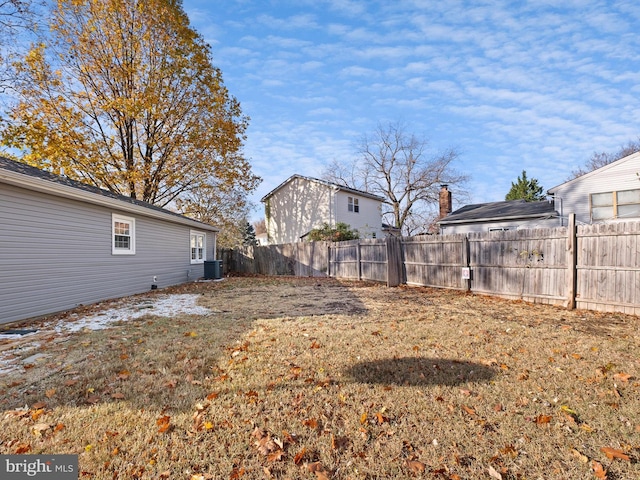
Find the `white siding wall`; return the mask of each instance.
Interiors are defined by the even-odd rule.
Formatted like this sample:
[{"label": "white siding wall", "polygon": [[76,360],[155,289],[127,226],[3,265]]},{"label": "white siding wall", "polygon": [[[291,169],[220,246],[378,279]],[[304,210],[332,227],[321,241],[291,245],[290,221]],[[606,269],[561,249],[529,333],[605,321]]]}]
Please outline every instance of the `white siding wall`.
[{"label": "white siding wall", "polygon": [[[189,227],[40,193],[0,184],[0,323],[43,315],[110,298],[125,296],[150,290],[155,275],[159,287],[195,280],[204,274],[203,264],[190,264]],[[112,213],[135,218],[136,255],[111,255],[111,223]],[[215,259],[215,234],[207,232],[206,259]]]},{"label": "white siding wall", "polygon": [[265,207],[268,212],[267,219],[267,226],[270,243],[275,244],[298,242],[301,236],[307,233],[312,229],[321,226],[324,221],[334,226],[333,207],[331,200],[332,194],[332,188],[323,184],[300,178],[295,178],[290,182],[284,185],[269,198]]},{"label": "white siding wall", "polygon": [[[339,191],[336,197],[336,222],[342,222],[348,224],[353,229],[358,230],[361,238],[373,238],[375,233],[375,238],[385,238],[382,229],[381,202],[379,201],[344,191]],[[359,213],[348,211],[348,197],[358,198]]]},{"label": "white siding wall", "polygon": [[[576,213],[576,221],[587,224],[591,224],[590,209],[590,194],[595,193],[636,189],[640,188],[640,153],[636,153],[616,162],[559,186],[553,188],[549,191],[554,194],[556,202],[556,210],[565,217],[572,213]],[[623,219],[628,221],[633,219]]]}]

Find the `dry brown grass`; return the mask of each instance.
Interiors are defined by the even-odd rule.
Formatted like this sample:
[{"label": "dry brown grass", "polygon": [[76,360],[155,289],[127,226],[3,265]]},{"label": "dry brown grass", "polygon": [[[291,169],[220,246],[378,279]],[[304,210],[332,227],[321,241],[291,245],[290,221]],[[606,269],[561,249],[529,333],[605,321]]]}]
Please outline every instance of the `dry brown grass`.
[{"label": "dry brown grass", "polygon": [[640,403],[638,318],[629,316],[576,311],[424,288],[388,288],[375,284],[340,282],[328,279],[232,278],[223,282],[187,285],[172,291],[201,294],[201,304],[213,310],[207,316],[147,317],[101,330],[40,339],[45,361],[0,379],[0,453],[79,453],[81,478],[111,479],[116,478],[313,478],[360,479],[389,478],[486,479],[640,479]]}]

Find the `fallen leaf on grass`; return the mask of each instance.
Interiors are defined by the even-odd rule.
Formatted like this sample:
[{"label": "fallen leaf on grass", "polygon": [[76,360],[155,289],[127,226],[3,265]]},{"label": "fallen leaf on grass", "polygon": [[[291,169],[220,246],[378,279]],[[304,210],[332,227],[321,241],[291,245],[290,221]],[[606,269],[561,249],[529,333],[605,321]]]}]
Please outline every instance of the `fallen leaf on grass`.
[{"label": "fallen leaf on grass", "polygon": [[329,480],[329,476],[327,472],[325,471],[316,471],[315,474],[317,479],[320,480]]},{"label": "fallen leaf on grass", "polygon": [[600,479],[602,480],[606,480],[607,478],[607,471],[603,468],[602,464],[594,460],[592,460],[592,462],[591,466],[595,476]]},{"label": "fallen leaf on grass", "polygon": [[20,443],[16,448],[15,452],[13,453],[18,454],[24,454],[29,452],[30,450],[31,452],[31,445],[29,444]]},{"label": "fallen leaf on grass", "polygon": [[588,463],[589,460],[587,456],[583,454],[574,448],[573,447],[570,451],[575,457],[583,463]]},{"label": "fallen leaf on grass", "polygon": [[159,418],[156,422],[158,426],[158,431],[159,433],[163,433],[170,429],[170,416],[165,415],[165,416]]},{"label": "fallen leaf on grass", "polygon": [[377,420],[378,424],[382,424],[389,421],[389,418],[384,416],[382,412],[377,412],[375,415],[375,416]]},{"label": "fallen leaf on grass", "polygon": [[552,416],[542,414],[535,418],[535,423],[539,425],[551,423],[549,422],[552,420]]},{"label": "fallen leaf on grass", "polygon": [[488,472],[489,470],[489,475],[493,478],[498,479],[496,480],[501,480],[503,479],[502,475],[498,472],[491,466],[489,466]]},{"label": "fallen leaf on grass", "polygon": [[465,412],[471,416],[472,416],[476,415],[476,411],[473,409],[465,405],[462,405],[461,407]]},{"label": "fallen leaf on grass", "polygon": [[615,458],[621,459],[623,460],[630,461],[630,457],[623,452],[624,451],[614,449],[609,447],[602,447],[601,450],[607,457],[608,458],[612,460]]},{"label": "fallen leaf on grass", "polygon": [[409,470],[413,473],[420,473],[424,472],[426,468],[425,464],[419,461],[415,460],[411,460],[407,459],[406,461],[406,465]]},{"label": "fallen leaf on grass", "polygon": [[274,462],[282,460],[285,454],[286,453],[282,450],[279,449],[273,452],[272,452],[267,455],[267,460],[270,462]]},{"label": "fallen leaf on grass", "polygon": [[300,464],[304,458],[305,455],[307,451],[303,446],[302,450],[297,453],[294,458],[294,464],[296,465],[300,465]]},{"label": "fallen leaf on grass", "polygon": [[42,416],[45,412],[44,408],[39,408],[31,412],[31,416],[32,420],[36,421],[40,416]]},{"label": "fallen leaf on grass", "polygon": [[243,468],[237,468],[237,467],[233,469],[229,478],[231,480],[236,480],[240,478],[244,475],[245,471],[245,469]]},{"label": "fallen leaf on grass", "polygon": [[629,381],[632,377],[632,375],[621,372],[619,373],[614,374],[614,379],[618,380],[625,383]]},{"label": "fallen leaf on grass", "polygon": [[116,392],[111,395],[111,398],[116,399],[124,399],[125,397],[125,395],[119,392]]},{"label": "fallen leaf on grass", "polygon": [[318,427],[318,421],[314,418],[310,418],[312,419],[306,419],[302,421],[303,425],[304,425],[312,429],[317,429]]},{"label": "fallen leaf on grass", "polygon": [[56,389],[53,388],[51,389],[46,390],[45,395],[48,398],[52,398],[56,393]]}]

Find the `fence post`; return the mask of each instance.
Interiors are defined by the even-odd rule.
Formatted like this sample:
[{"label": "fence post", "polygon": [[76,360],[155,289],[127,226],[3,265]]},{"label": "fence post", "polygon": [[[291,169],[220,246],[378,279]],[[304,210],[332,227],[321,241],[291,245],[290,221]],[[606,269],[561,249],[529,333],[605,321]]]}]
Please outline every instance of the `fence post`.
[{"label": "fence post", "polygon": [[577,271],[577,231],[575,213],[570,213],[567,230],[567,267],[568,271],[566,276],[567,280],[567,303],[566,305],[568,309],[576,309]]},{"label": "fence post", "polygon": [[394,287],[399,285],[403,282],[402,273],[402,248],[400,239],[394,236],[386,236],[387,262],[387,287]]},{"label": "fence post", "polygon": [[331,243],[328,243],[327,248],[327,277],[331,277]]},{"label": "fence post", "polygon": [[358,280],[362,280],[362,273],[361,252],[361,244],[359,240],[357,240],[356,249],[357,274],[357,276]]},{"label": "fence post", "polygon": [[[470,244],[468,236],[466,234],[463,238],[462,245],[462,260],[463,268],[470,269]],[[472,273],[471,271],[468,278],[463,280],[463,289],[468,293],[471,289],[471,285]]]}]

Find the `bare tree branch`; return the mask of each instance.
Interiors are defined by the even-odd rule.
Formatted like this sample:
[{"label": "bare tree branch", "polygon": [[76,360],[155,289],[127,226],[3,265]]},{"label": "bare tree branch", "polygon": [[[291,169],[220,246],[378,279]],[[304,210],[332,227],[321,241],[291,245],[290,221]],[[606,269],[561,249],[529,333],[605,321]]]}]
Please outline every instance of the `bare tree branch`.
[{"label": "bare tree branch", "polygon": [[359,158],[345,165],[335,161],[328,166],[323,176],[327,180],[372,193],[384,197],[383,217],[386,222],[400,229],[405,234],[426,232],[435,218],[439,199],[439,191],[441,184],[458,186],[461,195],[467,196],[464,186],[469,177],[456,171],[453,166],[459,155],[453,147],[440,153],[430,153],[428,142],[424,139],[406,132],[404,126],[398,123],[392,123],[385,126],[379,125],[375,132],[362,138],[359,151]]}]

